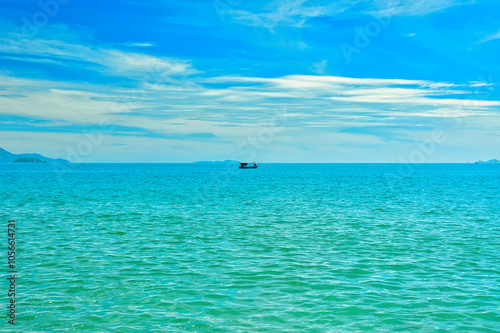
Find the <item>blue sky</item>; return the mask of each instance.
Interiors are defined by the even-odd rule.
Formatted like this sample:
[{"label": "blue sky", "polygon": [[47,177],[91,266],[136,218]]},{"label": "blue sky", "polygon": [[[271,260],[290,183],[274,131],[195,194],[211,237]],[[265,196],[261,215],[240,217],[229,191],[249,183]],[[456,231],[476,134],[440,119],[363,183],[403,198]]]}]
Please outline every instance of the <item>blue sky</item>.
[{"label": "blue sky", "polygon": [[74,162],[189,162],[197,160],[233,160],[269,162],[463,162],[500,157],[500,99],[498,58],[500,47],[500,3],[494,1],[444,0],[344,1],[264,1],[228,0],[204,1],[127,0],[120,1],[41,0],[2,0],[0,4],[0,146],[14,153],[37,152],[53,157],[68,158]]}]

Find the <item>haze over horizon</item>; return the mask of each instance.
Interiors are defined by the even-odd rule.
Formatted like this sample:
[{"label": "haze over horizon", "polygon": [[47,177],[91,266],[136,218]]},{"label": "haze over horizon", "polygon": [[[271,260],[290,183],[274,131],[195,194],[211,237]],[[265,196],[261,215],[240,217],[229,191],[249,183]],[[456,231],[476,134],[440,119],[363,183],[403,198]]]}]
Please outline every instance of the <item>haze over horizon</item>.
[{"label": "haze over horizon", "polygon": [[498,50],[500,43],[500,4],[493,1],[452,0],[348,1],[249,1],[227,0],[180,2],[159,0],[93,1],[7,1],[0,2],[0,146],[12,153],[37,153],[78,163],[109,162],[188,162],[204,160],[231,160],[267,162],[383,162],[448,163],[500,159],[500,108]]}]

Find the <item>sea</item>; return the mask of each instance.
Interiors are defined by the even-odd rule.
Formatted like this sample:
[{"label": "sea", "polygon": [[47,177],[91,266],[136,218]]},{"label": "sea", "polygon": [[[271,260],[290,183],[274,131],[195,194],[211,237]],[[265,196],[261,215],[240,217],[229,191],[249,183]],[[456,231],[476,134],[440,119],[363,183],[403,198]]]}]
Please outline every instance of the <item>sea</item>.
[{"label": "sea", "polygon": [[[1,221],[4,226],[0,238],[3,248],[0,268],[3,278],[0,330],[8,332],[396,332],[500,332],[500,164],[263,164],[256,169],[241,170],[229,164],[86,164],[58,167],[48,164],[0,164]],[[8,323],[9,287],[7,260],[8,219],[15,219],[15,306],[15,326]]]}]

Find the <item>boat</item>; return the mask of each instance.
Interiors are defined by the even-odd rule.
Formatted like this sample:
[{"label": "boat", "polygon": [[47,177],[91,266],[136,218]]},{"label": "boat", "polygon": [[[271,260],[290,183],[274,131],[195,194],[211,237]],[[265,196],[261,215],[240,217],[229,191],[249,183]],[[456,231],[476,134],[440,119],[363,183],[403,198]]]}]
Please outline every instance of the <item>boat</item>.
[{"label": "boat", "polygon": [[240,167],[238,168],[243,169],[256,169],[258,166],[259,165],[255,163],[257,162],[253,162],[253,165],[249,165],[249,163],[240,163]]}]

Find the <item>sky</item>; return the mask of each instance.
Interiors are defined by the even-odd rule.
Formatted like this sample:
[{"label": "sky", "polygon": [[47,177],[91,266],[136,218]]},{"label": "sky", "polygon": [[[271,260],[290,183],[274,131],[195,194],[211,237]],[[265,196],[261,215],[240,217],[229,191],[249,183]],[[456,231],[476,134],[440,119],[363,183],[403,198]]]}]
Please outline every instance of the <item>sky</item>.
[{"label": "sky", "polygon": [[66,158],[75,163],[117,162],[168,163],[231,159],[241,161],[308,163],[457,163],[500,158],[500,65],[500,3],[496,1],[446,0],[305,1],[301,0],[260,1],[239,0],[191,1],[165,0],[0,0],[0,147],[14,153],[36,152],[54,158]]}]

